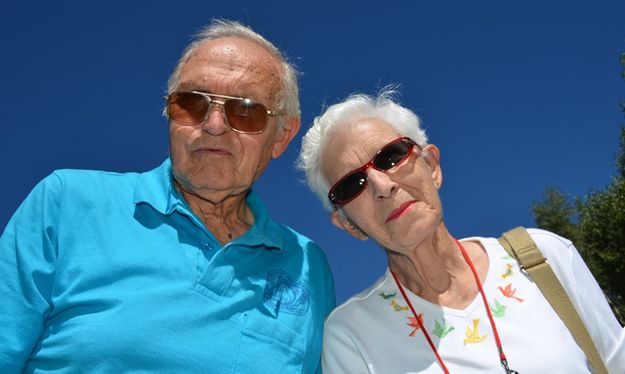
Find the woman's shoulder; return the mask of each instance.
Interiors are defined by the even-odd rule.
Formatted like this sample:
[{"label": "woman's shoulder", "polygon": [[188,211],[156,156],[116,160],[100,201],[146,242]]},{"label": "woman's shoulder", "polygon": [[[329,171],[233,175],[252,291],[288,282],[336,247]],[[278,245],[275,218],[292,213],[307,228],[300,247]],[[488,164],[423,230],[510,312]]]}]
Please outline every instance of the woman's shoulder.
[{"label": "woman's shoulder", "polygon": [[563,237],[557,234],[543,229],[533,228],[528,228],[527,230],[530,235],[539,248],[543,245],[546,247],[570,247],[573,243],[568,239]]},{"label": "woman's shoulder", "polygon": [[388,278],[388,269],[382,276],[366,289],[354,295],[333,310],[327,318],[326,325],[334,326],[348,324],[352,323],[357,320],[361,316],[369,314],[377,307],[378,302],[377,298],[381,298],[380,294],[385,294],[384,290],[387,288]]},{"label": "woman's shoulder", "polygon": [[544,257],[550,262],[555,261],[559,262],[570,258],[570,257],[573,252],[577,252],[570,240],[552,232],[543,229],[533,228],[527,228],[526,230]]},{"label": "woman's shoulder", "polygon": [[[543,229],[533,228],[526,229],[539,251],[546,259],[556,273],[558,275],[570,268],[573,263],[581,262],[581,258],[573,244],[570,240],[552,232]],[[477,241],[483,245],[490,257],[498,258],[507,253],[496,237],[483,237],[473,236],[462,240]]]},{"label": "woman's shoulder", "polygon": [[[570,252],[573,248],[573,244],[570,240],[552,232],[543,229],[535,228],[527,228],[526,230],[536,245],[546,258],[557,256]],[[467,238],[462,240],[471,240],[480,242],[488,247],[496,247],[499,249],[503,250],[503,247],[499,243],[498,238],[492,237],[481,237],[476,236]]]},{"label": "woman's shoulder", "polygon": [[[570,277],[572,269],[577,266],[585,266],[582,259],[574,245],[570,240],[552,232],[543,229],[533,228],[526,229],[539,251],[545,259],[561,282],[566,282]],[[502,251],[503,246],[500,246]]]}]

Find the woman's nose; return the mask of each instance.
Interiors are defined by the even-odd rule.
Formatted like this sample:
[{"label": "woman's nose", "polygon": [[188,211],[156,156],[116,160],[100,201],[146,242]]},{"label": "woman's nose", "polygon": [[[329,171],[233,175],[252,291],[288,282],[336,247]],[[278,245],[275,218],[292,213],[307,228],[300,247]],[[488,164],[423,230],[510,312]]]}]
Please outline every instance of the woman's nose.
[{"label": "woman's nose", "polygon": [[372,195],[374,199],[379,200],[383,199],[390,198],[394,195],[398,188],[398,184],[387,174],[372,168],[370,168],[367,173],[367,180],[368,186],[371,190]]}]

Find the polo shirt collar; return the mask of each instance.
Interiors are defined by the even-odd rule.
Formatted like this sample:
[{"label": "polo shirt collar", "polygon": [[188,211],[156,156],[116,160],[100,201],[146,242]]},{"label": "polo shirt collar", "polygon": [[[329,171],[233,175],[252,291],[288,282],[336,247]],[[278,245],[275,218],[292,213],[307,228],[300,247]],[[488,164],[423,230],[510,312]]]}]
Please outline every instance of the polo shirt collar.
[{"label": "polo shirt collar", "polygon": [[159,167],[141,174],[135,189],[134,204],[147,203],[155,210],[164,215],[171,215],[181,201],[181,197],[176,191],[172,181],[171,162],[168,157]]},{"label": "polo shirt collar", "polygon": [[246,201],[251,210],[254,217],[254,223],[246,233],[234,241],[238,244],[242,244],[250,246],[263,245],[269,249],[281,252],[283,248],[284,241],[282,227],[269,218],[265,205],[258,194],[251,189],[247,194]]},{"label": "polo shirt collar", "polygon": [[[177,209],[183,210],[193,214],[184,200],[174,187],[171,161],[168,157],[160,166],[150,171],[141,174],[135,189],[134,204],[146,203],[162,215],[170,215]],[[251,189],[247,194],[246,201],[251,210],[254,217],[254,224],[240,237],[234,240],[232,244],[237,244],[249,246],[263,246],[270,250],[282,252],[284,241],[282,227],[270,218],[265,205],[259,196]]]}]

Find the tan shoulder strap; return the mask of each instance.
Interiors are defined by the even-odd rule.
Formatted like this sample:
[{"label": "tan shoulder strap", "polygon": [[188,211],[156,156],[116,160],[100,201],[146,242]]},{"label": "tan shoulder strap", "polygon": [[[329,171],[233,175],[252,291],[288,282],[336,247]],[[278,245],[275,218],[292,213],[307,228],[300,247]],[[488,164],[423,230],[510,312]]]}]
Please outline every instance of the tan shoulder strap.
[{"label": "tan shoulder strap", "polygon": [[505,233],[498,240],[510,255],[517,259],[521,266],[534,281],[544,296],[572,334],[575,340],[598,373],[608,373],[606,368],[586,328],[562,286],[546,260],[524,227],[518,227]]}]

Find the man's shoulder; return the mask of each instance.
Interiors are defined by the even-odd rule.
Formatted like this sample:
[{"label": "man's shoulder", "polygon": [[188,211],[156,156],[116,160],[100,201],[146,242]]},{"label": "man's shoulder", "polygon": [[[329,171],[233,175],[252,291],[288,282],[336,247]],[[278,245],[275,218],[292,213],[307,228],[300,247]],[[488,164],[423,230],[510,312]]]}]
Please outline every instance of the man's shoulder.
[{"label": "man's shoulder", "polygon": [[307,236],[288,226],[284,224],[274,221],[274,224],[280,229],[282,234],[285,247],[295,249],[301,249],[311,254],[315,254],[319,253],[325,256],[319,245],[313,240]]},{"label": "man's shoulder", "polygon": [[316,243],[312,239],[296,230],[289,226],[279,222],[273,221],[275,225],[279,227],[285,237],[285,239],[290,241],[299,243],[302,245],[312,245],[318,247]]},{"label": "man's shoulder", "polygon": [[35,190],[39,190],[46,196],[53,196],[61,201],[70,200],[95,199],[106,200],[108,196],[120,196],[134,193],[134,188],[140,175],[139,173],[129,172],[124,173],[94,170],[68,169],[59,169],[54,171],[39,183]]},{"label": "man's shoulder", "polygon": [[62,183],[70,185],[71,184],[76,184],[80,186],[86,183],[97,183],[95,184],[106,183],[115,184],[127,182],[134,182],[140,174],[136,172],[119,172],[95,170],[77,169],[59,169],[54,171],[47,177],[43,180],[47,180],[51,178],[57,178]]}]

